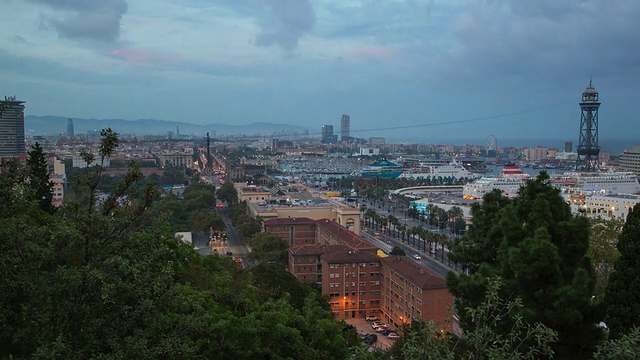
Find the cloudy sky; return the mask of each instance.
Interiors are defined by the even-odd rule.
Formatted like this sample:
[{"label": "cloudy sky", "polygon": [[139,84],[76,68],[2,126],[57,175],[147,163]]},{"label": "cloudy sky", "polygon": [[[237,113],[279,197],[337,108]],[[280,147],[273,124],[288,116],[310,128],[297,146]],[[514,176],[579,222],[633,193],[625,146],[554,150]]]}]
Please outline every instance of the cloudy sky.
[{"label": "cloudy sky", "polygon": [[591,75],[601,98],[600,142],[621,138],[640,141],[637,128],[640,75],[640,0],[231,0],[225,1],[203,0],[0,0],[3,16],[0,44],[0,92],[27,101],[27,114],[87,118],[155,119],[207,124],[218,123],[247,124],[258,121],[298,124],[318,133],[322,124],[332,124],[338,129],[342,113],[350,114],[352,135],[438,142],[484,141],[492,134],[500,140],[551,138],[578,142],[580,111],[578,103]]}]

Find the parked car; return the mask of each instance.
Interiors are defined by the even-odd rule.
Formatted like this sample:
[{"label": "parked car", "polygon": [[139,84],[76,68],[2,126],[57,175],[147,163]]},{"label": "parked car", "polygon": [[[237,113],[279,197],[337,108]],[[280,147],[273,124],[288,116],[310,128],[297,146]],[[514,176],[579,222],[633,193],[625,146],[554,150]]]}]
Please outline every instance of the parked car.
[{"label": "parked car", "polygon": [[416,253],[416,254],[413,255],[414,259],[419,260],[421,260],[421,256],[420,255]]},{"label": "parked car", "polygon": [[376,341],[377,339],[377,335],[375,334],[370,334],[366,336],[365,335],[364,342],[370,345]]},{"label": "parked car", "polygon": [[379,333],[387,329],[389,327],[386,325],[382,325],[380,326],[375,328],[375,331]]},{"label": "parked car", "polygon": [[376,316],[372,315],[366,315],[365,320],[368,321],[377,321],[380,319]]},{"label": "parked car", "polygon": [[398,333],[395,330],[389,329],[388,328],[380,332],[382,335],[386,336],[392,333]]},{"label": "parked car", "polygon": [[228,252],[227,250],[226,255],[231,256],[233,255],[233,252],[229,251]]},{"label": "parked car", "polygon": [[371,326],[375,329],[375,328],[380,326],[382,325],[386,325],[383,323],[378,321],[374,321]]},{"label": "parked car", "polygon": [[388,340],[389,339],[394,340],[400,337],[397,333],[391,333],[387,335]]}]

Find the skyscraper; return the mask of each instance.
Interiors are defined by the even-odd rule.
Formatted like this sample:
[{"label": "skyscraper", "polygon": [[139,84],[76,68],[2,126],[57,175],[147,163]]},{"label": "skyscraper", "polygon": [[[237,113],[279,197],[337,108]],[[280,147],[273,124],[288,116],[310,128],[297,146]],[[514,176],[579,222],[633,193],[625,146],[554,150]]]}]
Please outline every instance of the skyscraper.
[{"label": "skyscraper", "polygon": [[322,139],[324,139],[328,137],[333,135],[333,125],[323,125],[322,128]]},{"label": "skyscraper", "polygon": [[337,141],[337,135],[333,135],[333,125],[323,125],[322,128],[322,143],[329,143],[329,144],[338,142]]},{"label": "skyscraper", "polygon": [[350,116],[346,114],[343,114],[341,118],[341,140],[345,140],[350,137]]},{"label": "skyscraper", "polygon": [[25,146],[24,121],[24,101],[20,101],[16,100],[15,96],[10,97],[6,96],[4,100],[0,100],[0,156],[15,156],[22,153],[26,153]]},{"label": "skyscraper", "polygon": [[67,129],[66,133],[68,137],[73,137],[75,136],[74,131],[74,126],[73,121],[70,117],[67,121]]}]

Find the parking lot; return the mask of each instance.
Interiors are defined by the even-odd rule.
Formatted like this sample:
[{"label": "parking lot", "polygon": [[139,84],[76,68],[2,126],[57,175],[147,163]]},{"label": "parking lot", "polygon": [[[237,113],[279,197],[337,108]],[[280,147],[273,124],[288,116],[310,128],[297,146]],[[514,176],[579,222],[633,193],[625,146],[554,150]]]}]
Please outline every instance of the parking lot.
[{"label": "parking lot", "polygon": [[[372,322],[361,319],[356,319],[353,318],[345,320],[347,324],[353,325],[357,330],[359,334],[377,334],[377,341],[370,345],[376,348],[383,349],[387,349],[393,345],[394,341],[387,338],[381,334],[376,332],[371,326]],[[389,326],[389,329],[398,330],[390,326]]]}]

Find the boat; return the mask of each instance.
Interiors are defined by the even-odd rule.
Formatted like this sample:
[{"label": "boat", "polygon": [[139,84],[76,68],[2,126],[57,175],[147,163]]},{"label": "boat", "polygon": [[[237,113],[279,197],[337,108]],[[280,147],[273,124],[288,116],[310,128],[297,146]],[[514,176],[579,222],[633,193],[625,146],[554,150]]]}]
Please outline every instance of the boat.
[{"label": "boat", "polygon": [[454,180],[466,178],[470,180],[479,178],[482,176],[468,170],[460,163],[454,159],[450,162],[442,161],[423,162],[403,172],[399,177],[414,180],[444,180],[449,179]]},{"label": "boat", "polygon": [[636,174],[632,172],[616,171],[611,170],[607,171],[587,172],[567,172],[553,176],[551,180],[553,186],[559,188],[563,192],[577,194],[597,194],[601,195],[622,194],[636,194],[640,193],[640,180]]},{"label": "boat", "polygon": [[387,160],[382,160],[373,163],[356,173],[355,176],[362,178],[381,179],[389,180],[398,178],[403,172],[402,166]]},{"label": "boat", "polygon": [[471,200],[481,199],[488,193],[495,189],[499,189],[503,195],[509,198],[513,198],[516,197],[520,188],[525,185],[526,181],[530,178],[530,175],[523,172],[519,167],[514,164],[508,164],[504,166],[499,175],[495,175],[483,176],[477,180],[464,186],[463,191],[463,197]]}]

